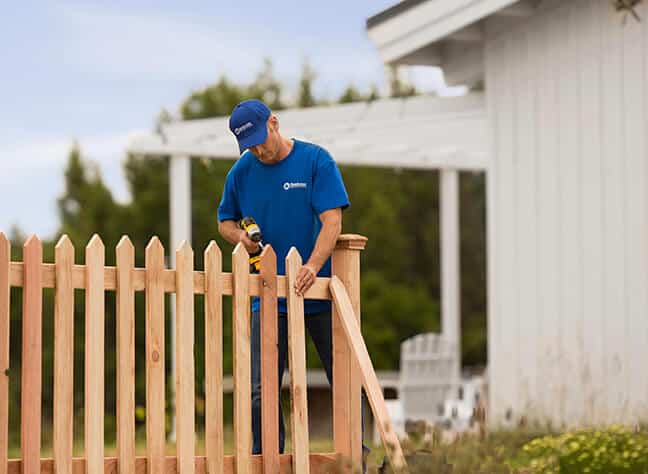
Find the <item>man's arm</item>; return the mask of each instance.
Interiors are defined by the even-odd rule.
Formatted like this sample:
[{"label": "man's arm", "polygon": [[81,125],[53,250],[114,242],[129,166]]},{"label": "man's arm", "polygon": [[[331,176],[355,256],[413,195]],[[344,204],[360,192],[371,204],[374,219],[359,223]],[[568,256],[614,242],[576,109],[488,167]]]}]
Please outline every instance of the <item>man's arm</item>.
[{"label": "man's arm", "polygon": [[317,274],[326,261],[331,255],[336,245],[337,240],[341,232],[342,224],[342,208],[334,208],[323,212],[319,215],[322,225],[313,251],[306,264],[303,265],[295,281],[295,287],[297,294],[302,295],[312,286],[315,281]]},{"label": "man's arm", "polygon": [[235,245],[242,241],[248,253],[252,254],[258,250],[258,244],[249,239],[246,232],[238,226],[237,222],[233,220],[225,220],[218,223],[219,225],[218,229],[220,234],[229,242]]}]

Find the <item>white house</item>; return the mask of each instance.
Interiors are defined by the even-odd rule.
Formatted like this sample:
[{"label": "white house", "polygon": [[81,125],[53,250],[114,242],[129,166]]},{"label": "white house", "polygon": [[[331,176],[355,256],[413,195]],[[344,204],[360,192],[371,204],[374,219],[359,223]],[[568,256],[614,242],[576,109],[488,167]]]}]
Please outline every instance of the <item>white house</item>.
[{"label": "white house", "polygon": [[440,65],[449,84],[484,85],[492,156],[488,173],[488,339],[490,420],[496,425],[521,419],[571,426],[578,425],[648,421],[648,292],[648,211],[646,185],[648,169],[648,1],[638,1],[635,8],[642,21],[616,11],[610,0],[406,0],[367,20],[367,30],[386,65]]}]

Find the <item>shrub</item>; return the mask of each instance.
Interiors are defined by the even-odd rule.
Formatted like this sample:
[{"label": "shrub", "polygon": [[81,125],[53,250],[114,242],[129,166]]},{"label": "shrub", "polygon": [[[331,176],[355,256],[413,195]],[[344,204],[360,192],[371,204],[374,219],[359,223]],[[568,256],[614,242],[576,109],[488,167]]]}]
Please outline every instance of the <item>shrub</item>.
[{"label": "shrub", "polygon": [[648,473],[648,434],[644,431],[634,432],[620,426],[613,426],[606,429],[588,429],[543,437],[534,439],[523,446],[522,453],[515,464],[522,468],[526,468],[535,473],[547,474],[551,473],[560,474],[604,473],[609,474],[628,473],[637,474]]}]

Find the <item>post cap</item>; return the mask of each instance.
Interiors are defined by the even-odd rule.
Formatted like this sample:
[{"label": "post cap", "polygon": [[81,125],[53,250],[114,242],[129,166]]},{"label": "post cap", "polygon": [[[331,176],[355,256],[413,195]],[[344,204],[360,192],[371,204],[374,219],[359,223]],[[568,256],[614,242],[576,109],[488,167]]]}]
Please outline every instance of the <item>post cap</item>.
[{"label": "post cap", "polygon": [[338,238],[336,245],[336,249],[345,249],[360,250],[364,250],[368,239],[367,237],[357,234],[341,234]]}]

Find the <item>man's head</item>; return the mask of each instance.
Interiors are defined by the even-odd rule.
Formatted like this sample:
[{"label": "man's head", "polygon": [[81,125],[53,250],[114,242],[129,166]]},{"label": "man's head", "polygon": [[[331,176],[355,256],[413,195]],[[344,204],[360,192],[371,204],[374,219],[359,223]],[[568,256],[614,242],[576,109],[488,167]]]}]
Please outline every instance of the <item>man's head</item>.
[{"label": "man's head", "polygon": [[280,161],[281,157],[282,138],[279,132],[279,123],[277,118],[261,100],[251,99],[239,103],[231,113],[229,124],[230,129],[237,139],[241,153],[248,148],[261,162],[270,164]]}]

